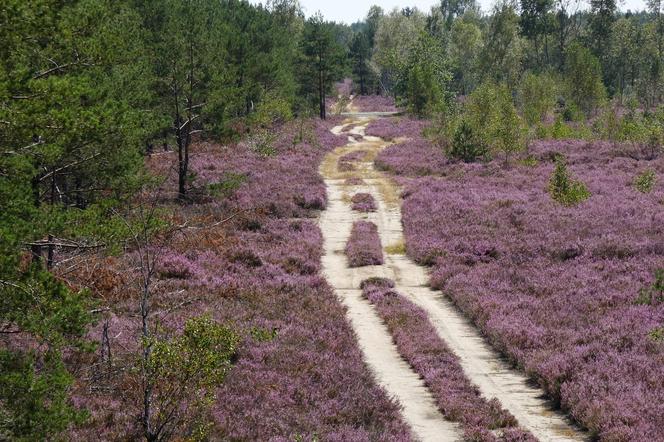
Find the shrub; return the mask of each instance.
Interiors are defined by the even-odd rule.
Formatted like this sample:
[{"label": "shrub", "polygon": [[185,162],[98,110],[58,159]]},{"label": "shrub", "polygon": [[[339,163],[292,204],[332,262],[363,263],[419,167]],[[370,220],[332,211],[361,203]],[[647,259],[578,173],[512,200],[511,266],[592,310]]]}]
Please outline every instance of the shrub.
[{"label": "shrub", "polygon": [[643,305],[656,305],[664,302],[664,269],[658,269],[655,273],[655,280],[651,286],[641,289],[635,303]]},{"label": "shrub", "polygon": [[652,340],[656,342],[664,342],[664,327],[660,327],[653,329],[649,334],[649,338]]},{"label": "shrub", "polygon": [[376,211],[377,207],[376,203],[372,195],[368,193],[356,193],[351,199],[352,204],[351,207],[353,210],[361,212],[372,212]]},{"label": "shrub", "polygon": [[276,139],[276,134],[269,130],[263,129],[259,130],[253,135],[248,139],[248,144],[250,148],[258,154],[265,157],[270,157],[276,155],[277,152],[274,146]]},{"label": "shrub", "polygon": [[150,339],[144,343],[150,350],[150,355],[144,367],[145,376],[152,388],[151,395],[153,411],[151,415],[152,440],[163,440],[174,434],[190,434],[203,437],[209,425],[207,421],[207,411],[214,401],[215,390],[224,379],[231,365],[239,340],[234,332],[216,322],[209,316],[202,316],[187,320],[182,335],[171,339]]},{"label": "shrub", "polygon": [[509,162],[509,158],[510,154],[521,151],[525,146],[521,120],[512,101],[511,95],[508,89],[504,87],[499,87],[497,95],[497,109],[498,113],[491,131],[492,144],[495,149],[505,154],[505,163]]},{"label": "shrub", "polygon": [[338,115],[346,111],[347,106],[350,104],[350,97],[346,95],[341,95],[338,100],[336,104],[334,105],[333,112],[334,114]]},{"label": "shrub", "polygon": [[350,267],[359,267],[373,265],[383,265],[383,257],[381,243],[376,225],[371,222],[365,221],[356,221],[352,227],[351,234],[346,246],[345,251],[348,258]]},{"label": "shrub", "polygon": [[643,193],[647,193],[651,192],[656,182],[656,176],[655,171],[651,169],[647,169],[637,176],[634,180],[633,186],[639,191]]},{"label": "shrub", "polygon": [[573,43],[567,50],[566,59],[567,75],[569,96],[579,107],[587,115],[591,114],[605,99],[606,95],[606,91],[602,79],[601,65],[598,59],[592,54],[590,50],[577,43]]},{"label": "shrub", "polygon": [[467,163],[476,161],[482,158],[486,158],[488,154],[488,149],[485,143],[480,138],[476,136],[471,125],[464,119],[455,130],[452,143],[448,152],[449,157],[457,160],[461,160]]},{"label": "shrub", "polygon": [[521,112],[524,118],[529,125],[534,125],[541,122],[555,108],[556,102],[557,84],[551,75],[545,74],[538,75],[528,72],[523,78],[518,91],[518,99]]},{"label": "shrub", "polygon": [[499,105],[501,88],[491,82],[486,82],[481,85],[469,96],[467,101],[464,106],[463,116],[472,129],[476,138],[480,138],[484,144],[488,146],[492,141],[492,130],[499,115]]},{"label": "shrub", "polygon": [[559,156],[556,160],[556,165],[549,182],[549,192],[554,200],[566,206],[572,206],[578,204],[590,197],[590,193],[583,182],[573,180],[570,178],[566,163],[563,157]]}]

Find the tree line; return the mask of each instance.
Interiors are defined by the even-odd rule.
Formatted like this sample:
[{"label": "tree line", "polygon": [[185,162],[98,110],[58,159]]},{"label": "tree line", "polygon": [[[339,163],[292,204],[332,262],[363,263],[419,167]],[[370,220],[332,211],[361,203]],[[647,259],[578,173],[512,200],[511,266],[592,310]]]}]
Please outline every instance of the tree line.
[{"label": "tree line", "polygon": [[[86,290],[75,290],[53,272],[65,253],[125,247],[131,249],[139,232],[156,231],[159,224],[136,226],[127,211],[138,192],[155,180],[144,168],[144,156],[163,151],[174,157],[176,184],[170,191],[173,200],[187,205],[194,178],[190,168],[191,144],[198,139],[232,140],[296,117],[325,116],[325,97],[341,74],[345,52],[337,26],[318,15],[306,18],[297,0],[270,0],[262,6],[236,0],[6,0],[0,6],[0,144],[0,439],[46,440],[86,417],[70,405],[68,394],[73,378],[62,355],[90,349],[84,335],[96,316],[95,301]],[[143,414],[146,438],[156,438],[150,410]],[[160,347],[155,344],[144,365],[149,366]],[[217,332],[208,326],[197,334]]]},{"label": "tree line", "polygon": [[419,114],[430,114],[435,106],[454,96],[469,94],[485,81],[506,84],[513,94],[526,74],[547,74],[561,84],[575,76],[581,80],[582,96],[573,91],[563,94],[579,108],[593,107],[604,98],[617,98],[622,104],[634,99],[640,105],[651,109],[661,103],[663,90],[664,6],[660,0],[649,0],[645,12],[619,12],[615,0],[592,0],[588,3],[575,0],[499,0],[488,13],[482,13],[476,0],[443,0],[426,13],[412,7],[385,11],[378,6],[372,7],[364,20],[353,25],[354,34],[350,48],[352,71],[360,93],[378,92],[393,95]]}]

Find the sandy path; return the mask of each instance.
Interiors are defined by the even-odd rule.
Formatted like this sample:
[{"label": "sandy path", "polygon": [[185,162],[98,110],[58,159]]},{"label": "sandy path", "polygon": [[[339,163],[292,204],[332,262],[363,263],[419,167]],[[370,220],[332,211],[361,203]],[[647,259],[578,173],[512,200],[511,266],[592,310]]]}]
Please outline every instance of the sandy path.
[{"label": "sandy path", "polygon": [[[413,428],[416,435],[423,440],[452,440],[460,438],[460,432],[455,425],[445,421],[438,411],[429,392],[405,361],[400,358],[388,332],[368,302],[361,297],[360,282],[370,276],[383,276],[395,280],[398,291],[426,310],[439,334],[459,357],[465,373],[487,399],[496,397],[517,419],[522,427],[529,430],[541,441],[582,441],[586,437],[569,423],[564,416],[552,410],[540,389],[531,387],[524,375],[510,368],[484,340],[478,332],[442,293],[433,291],[426,286],[428,279],[426,269],[417,265],[403,254],[403,237],[398,191],[391,179],[373,168],[373,159],[380,150],[390,144],[378,139],[364,136],[364,125],[369,119],[355,116],[353,121],[333,129],[336,134],[349,130],[349,144],[328,154],[319,169],[327,185],[329,203],[319,222],[325,241],[323,263],[324,273],[345,305],[366,360],[383,386],[400,401],[404,408],[404,415]],[[386,265],[348,269],[343,251],[353,220],[366,219],[377,224],[383,247],[393,254],[386,253]],[[351,211],[348,199],[356,192],[367,192],[373,195],[378,205],[378,212],[362,214]],[[356,150],[367,151],[366,157],[354,172],[337,172],[336,163],[341,155]],[[357,186],[344,185],[345,177],[361,177],[365,184]]]},{"label": "sandy path", "polygon": [[[422,441],[452,441],[461,440],[461,433],[456,424],[446,421],[439,411],[431,394],[419,377],[400,356],[387,329],[368,301],[363,298],[359,285],[366,276],[376,274],[383,266],[368,267],[352,269],[348,268],[344,250],[353,222],[358,217],[351,210],[344,196],[343,180],[332,177],[325,180],[328,192],[328,207],[321,215],[319,222],[324,238],[323,272],[346,308],[365,360],[381,385],[402,404],[404,417],[411,427],[415,436]],[[326,177],[325,164],[321,169],[321,173]],[[336,159],[334,165],[336,170]]]}]

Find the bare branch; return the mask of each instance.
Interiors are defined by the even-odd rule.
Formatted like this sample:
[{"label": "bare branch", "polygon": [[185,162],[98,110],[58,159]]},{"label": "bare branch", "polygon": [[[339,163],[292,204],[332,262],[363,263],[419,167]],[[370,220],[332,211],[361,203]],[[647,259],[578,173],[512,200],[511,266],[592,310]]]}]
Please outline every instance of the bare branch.
[{"label": "bare branch", "polygon": [[93,159],[101,155],[101,151],[87,157],[61,167],[53,170],[46,174],[41,177],[40,182],[48,178],[55,173],[58,173],[69,168],[74,167],[88,161]]}]

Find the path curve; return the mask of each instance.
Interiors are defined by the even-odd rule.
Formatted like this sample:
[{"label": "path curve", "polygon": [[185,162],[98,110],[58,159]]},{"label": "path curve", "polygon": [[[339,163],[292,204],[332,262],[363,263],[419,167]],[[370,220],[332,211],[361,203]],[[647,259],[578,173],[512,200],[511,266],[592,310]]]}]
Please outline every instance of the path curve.
[{"label": "path curve", "polygon": [[[348,145],[336,149],[325,157],[320,169],[328,191],[328,209],[321,214],[320,225],[324,239],[323,272],[345,306],[366,361],[383,387],[400,401],[404,408],[404,416],[421,440],[456,440],[461,438],[457,425],[444,420],[423,383],[398,353],[386,328],[368,302],[361,297],[360,282],[370,276],[386,277],[395,280],[397,290],[426,311],[437,332],[459,358],[465,374],[480,390],[485,398],[498,398],[504,407],[514,415],[522,428],[527,429],[542,442],[581,441],[588,439],[545,399],[543,391],[530,385],[525,375],[512,369],[485,341],[477,330],[443,294],[428,288],[428,271],[402,254],[386,254],[385,265],[349,269],[343,251],[353,221],[360,219],[372,221],[377,225],[383,248],[398,253],[403,250],[404,241],[401,220],[399,190],[391,179],[373,168],[373,160],[378,152],[390,144],[378,138],[365,136],[366,125],[375,115],[355,114],[352,120],[331,130],[338,135],[350,128]],[[353,212],[347,202],[355,192],[372,193],[379,208],[375,213],[364,214]],[[367,155],[353,172],[338,172],[337,167],[338,157],[356,150],[366,151]],[[361,177],[365,184],[352,186],[345,185],[345,178]]]}]

